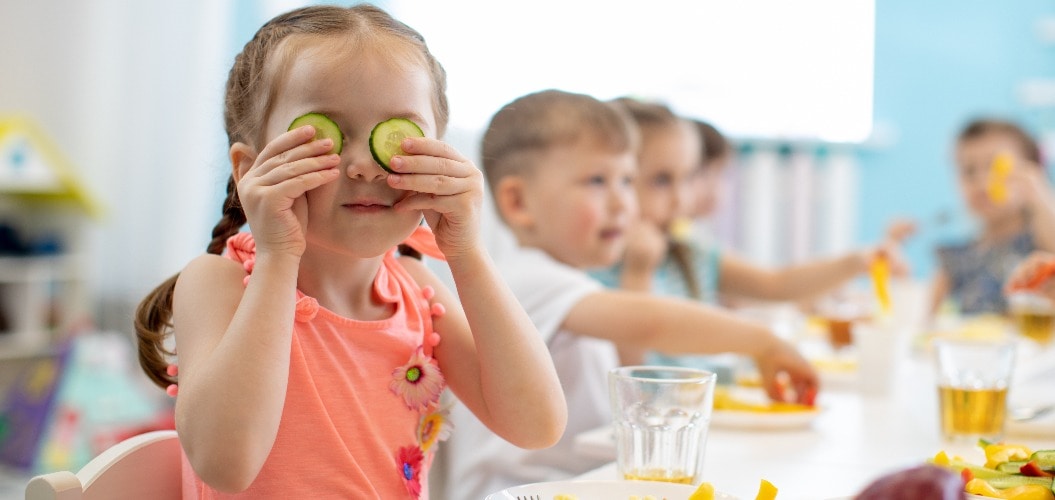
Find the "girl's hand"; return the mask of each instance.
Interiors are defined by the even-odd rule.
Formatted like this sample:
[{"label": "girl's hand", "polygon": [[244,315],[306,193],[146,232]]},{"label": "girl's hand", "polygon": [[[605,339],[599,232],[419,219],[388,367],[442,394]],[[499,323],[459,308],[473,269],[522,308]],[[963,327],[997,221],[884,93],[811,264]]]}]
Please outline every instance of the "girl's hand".
[{"label": "girl's hand", "polygon": [[[816,372],[806,359],[802,357],[795,347],[773,336],[774,343],[755,359],[764,388],[771,399],[778,401],[813,405],[819,386],[819,379]],[[793,396],[786,393],[789,383],[794,392]]]},{"label": "girl's hand", "polygon": [[624,272],[628,272],[650,276],[662,262],[668,252],[669,242],[667,234],[654,224],[639,220],[630,227],[627,236],[627,245],[624,256],[623,263]]},{"label": "girl's hand", "polygon": [[1035,290],[1055,301],[1055,276],[1051,275],[1055,270],[1055,254],[1041,251],[1033,253],[1015,267],[1005,285],[1005,293],[1009,294],[1015,292],[1025,290]]},{"label": "girl's hand", "polygon": [[478,250],[480,246],[479,237],[480,216],[483,194],[483,176],[480,170],[446,143],[436,139],[424,138],[405,138],[401,146],[406,155],[393,156],[389,166],[398,173],[387,176],[388,185],[394,188],[414,192],[394,205],[398,211],[422,211],[435,236],[438,246],[448,259]]},{"label": "girl's hand", "polygon": [[1055,193],[1052,192],[1051,187],[1045,176],[1043,167],[1022,158],[1016,158],[1014,167],[1009,174],[1006,181],[1012,192],[1020,196],[1026,206],[1037,208],[1047,206],[1055,206]]},{"label": "girl's hand", "polygon": [[315,130],[310,126],[304,126],[281,134],[264,147],[245,171],[239,166],[237,188],[239,198],[254,236],[258,253],[282,253],[299,257],[305,250],[304,229],[307,223],[307,213],[304,193],[339,178],[340,156],[335,154],[327,154],[333,147],[332,141],[328,139],[313,141]]}]

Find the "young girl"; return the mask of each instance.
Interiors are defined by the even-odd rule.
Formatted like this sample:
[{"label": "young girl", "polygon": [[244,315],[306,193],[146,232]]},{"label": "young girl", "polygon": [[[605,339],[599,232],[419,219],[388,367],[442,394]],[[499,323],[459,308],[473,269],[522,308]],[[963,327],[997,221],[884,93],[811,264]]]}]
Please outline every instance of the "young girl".
[{"label": "young girl", "polygon": [[956,139],[955,156],[959,189],[967,209],[978,222],[979,232],[971,241],[940,247],[938,253],[940,265],[933,282],[932,311],[936,311],[946,299],[951,299],[961,314],[1006,313],[1008,306],[1002,288],[1015,266],[1035,250],[1055,251],[1055,196],[1046,177],[1037,143],[1025,130],[1012,122],[996,119],[977,119],[966,124]]},{"label": "young girl", "polygon": [[[236,59],[227,84],[225,116],[232,168],[224,210],[206,254],[197,258],[143,301],[136,316],[142,366],[162,386],[176,382],[161,341],[171,328],[179,357],[176,421],[186,459],[184,479],[186,495],[214,498],[239,491],[244,498],[427,498],[426,480],[436,443],[451,430],[437,402],[446,384],[493,431],[520,447],[549,447],[561,437],[566,419],[565,401],[547,351],[528,317],[497,274],[478,233],[483,188],[481,171],[440,140],[448,117],[444,73],[419,34],[373,6],[350,7],[313,6],[280,15],[264,25]],[[373,159],[368,141],[373,126],[394,116],[414,121],[426,137],[403,139],[389,175]],[[418,259],[394,253],[400,242],[432,256],[445,256],[459,290],[456,298]],[[288,128],[295,118],[310,112],[326,113],[342,131],[343,148],[330,138],[313,140],[317,131],[310,126]],[[252,234],[236,232],[247,221]],[[436,237],[419,224],[423,216]]]},{"label": "young girl", "polygon": [[[716,304],[719,296],[766,300],[802,300],[826,292],[867,271],[871,263],[881,252],[896,261],[897,250],[890,244],[848,253],[842,256],[774,269],[760,267],[715,247],[705,247],[679,234],[678,222],[692,217],[698,212],[697,176],[701,167],[701,135],[695,124],[678,116],[665,105],[621,97],[615,101],[627,109],[638,125],[642,141],[638,153],[638,175],[635,185],[641,216],[621,262],[611,268],[596,270],[593,274],[608,286],[690,298]],[[701,360],[678,359],[649,352],[644,361],[665,364],[699,364]],[[622,351],[623,362],[639,362],[644,354]],[[899,260],[893,267],[900,269]]]}]

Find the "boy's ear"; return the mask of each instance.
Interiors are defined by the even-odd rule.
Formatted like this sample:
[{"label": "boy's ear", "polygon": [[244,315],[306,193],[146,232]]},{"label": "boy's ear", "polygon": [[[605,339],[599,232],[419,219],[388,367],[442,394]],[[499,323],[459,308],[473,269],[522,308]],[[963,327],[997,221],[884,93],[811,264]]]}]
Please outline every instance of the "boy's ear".
[{"label": "boy's ear", "polygon": [[515,175],[510,175],[501,179],[495,187],[494,192],[495,205],[502,219],[512,228],[521,228],[530,227],[534,222],[534,217],[529,209],[526,190],[526,183],[522,177]]},{"label": "boy's ear", "polygon": [[240,142],[236,142],[230,147],[229,156],[232,167],[232,175],[237,183],[248,171],[255,161],[257,154],[254,148],[246,144]]}]

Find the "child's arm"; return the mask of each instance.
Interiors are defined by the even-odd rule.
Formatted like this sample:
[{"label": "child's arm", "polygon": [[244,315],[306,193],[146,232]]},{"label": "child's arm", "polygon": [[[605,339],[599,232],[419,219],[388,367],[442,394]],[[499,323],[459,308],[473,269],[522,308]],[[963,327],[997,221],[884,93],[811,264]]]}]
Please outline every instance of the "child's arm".
[{"label": "child's arm", "polygon": [[784,373],[788,376],[799,401],[804,403],[817,389],[819,379],[811,366],[793,346],[773,335],[765,325],[743,319],[731,313],[688,300],[668,297],[659,297],[636,292],[610,290],[596,292],[587,296],[573,307],[563,322],[562,327],[577,334],[610,340],[618,346],[654,350],[670,353],[698,353],[702,354],[732,352],[751,356],[756,362],[768,394],[775,399],[784,399],[778,374]]},{"label": "child's arm", "polygon": [[435,329],[442,337],[434,353],[453,392],[481,421],[497,434],[513,444],[523,448],[542,448],[554,445],[563,433],[567,417],[566,403],[548,350],[530,319],[500,278],[488,255],[481,251],[448,261],[457,286],[457,297],[418,261],[404,263],[419,283],[431,285],[436,291],[435,301],[443,304],[447,312],[435,321]]},{"label": "child's arm", "polygon": [[548,351],[532,322],[499,275],[485,248],[478,232],[483,193],[483,174],[470,162],[440,140],[420,138],[403,140],[402,148],[409,155],[393,157],[392,165],[400,174],[389,175],[388,181],[393,187],[417,191],[395,205],[399,210],[421,210],[446,258],[457,288],[457,299],[420,264],[409,263],[407,267],[422,284],[431,284],[436,291],[436,298],[448,311],[435,322],[442,339],[434,352],[453,392],[486,425],[509,442],[524,448],[542,448],[555,444],[563,434],[567,418],[567,408],[556,372]]},{"label": "child's arm", "polygon": [[179,360],[179,394],[176,405],[176,422],[182,446],[194,470],[208,485],[223,491],[242,491],[252,483],[270,452],[277,433],[285,398],[300,258],[305,246],[301,224],[306,218],[305,207],[295,203],[307,191],[337,179],[339,156],[325,153],[333,146],[329,139],[312,141],[314,130],[308,126],[283,133],[258,152],[239,142],[230,148],[239,197],[255,236],[256,256],[252,279],[244,286],[245,269],[239,264],[219,256],[205,255],[190,263],[177,280],[173,301],[173,323]]},{"label": "child's arm", "polygon": [[1043,168],[1034,164],[1026,164],[1012,170],[1009,181],[1017,184],[1024,194],[1027,205],[1030,210],[1030,227],[1035,243],[1039,249],[1055,253],[1055,196]]},{"label": "child's arm", "polygon": [[936,271],[932,281],[931,289],[930,306],[929,311],[931,316],[937,315],[949,292],[950,286],[948,276],[944,271],[940,269]]},{"label": "child's arm", "polygon": [[857,251],[833,258],[817,260],[801,264],[780,268],[767,268],[758,266],[738,257],[725,253],[720,256],[719,289],[722,293],[763,300],[795,300],[824,293],[867,271],[871,262],[875,257],[876,251]]}]

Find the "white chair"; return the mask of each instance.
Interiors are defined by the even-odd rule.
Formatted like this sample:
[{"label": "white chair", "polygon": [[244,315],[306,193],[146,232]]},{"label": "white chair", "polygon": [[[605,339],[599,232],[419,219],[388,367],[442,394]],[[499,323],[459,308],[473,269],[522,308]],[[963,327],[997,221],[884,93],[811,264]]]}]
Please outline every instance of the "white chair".
[{"label": "white chair", "polygon": [[93,459],[75,474],[69,471],[61,471],[37,476],[31,479],[26,488],[25,500],[179,500],[181,496],[181,452],[176,430],[163,430],[144,433],[127,439],[111,447]]}]

